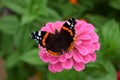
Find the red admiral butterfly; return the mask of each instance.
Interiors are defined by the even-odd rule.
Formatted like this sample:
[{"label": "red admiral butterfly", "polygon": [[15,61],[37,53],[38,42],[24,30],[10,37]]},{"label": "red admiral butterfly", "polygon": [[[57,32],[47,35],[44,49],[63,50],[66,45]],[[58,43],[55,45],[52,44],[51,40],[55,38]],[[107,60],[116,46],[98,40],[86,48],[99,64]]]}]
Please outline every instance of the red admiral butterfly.
[{"label": "red admiral butterfly", "polygon": [[43,31],[39,31],[33,32],[31,33],[32,39],[35,39],[38,43],[39,44],[43,47],[46,48],[46,49],[50,55],[54,56],[58,56],[64,54],[62,53],[63,51],[66,52],[70,51],[73,47],[74,45],[74,43],[75,29],[74,29],[76,22],[74,18],[70,18],[69,20],[65,22],[61,28],[60,32],[59,33],[56,29],[55,32],[55,34],[49,32]]}]

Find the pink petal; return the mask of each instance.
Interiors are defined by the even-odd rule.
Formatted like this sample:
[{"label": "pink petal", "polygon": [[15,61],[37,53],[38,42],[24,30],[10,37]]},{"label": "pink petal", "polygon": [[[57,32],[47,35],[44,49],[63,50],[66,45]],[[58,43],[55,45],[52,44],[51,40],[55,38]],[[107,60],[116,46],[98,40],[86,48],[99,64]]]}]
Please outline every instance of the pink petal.
[{"label": "pink petal", "polygon": [[67,61],[62,63],[62,67],[66,69],[71,69],[73,64],[73,63],[72,59],[67,59]]},{"label": "pink petal", "polygon": [[41,59],[45,62],[49,62],[49,58],[50,58],[47,54],[47,53],[42,54],[41,52],[40,56],[41,54]]},{"label": "pink petal", "polygon": [[91,38],[93,42],[98,42],[99,38],[97,34],[94,32],[90,34]]},{"label": "pink petal", "polygon": [[83,60],[83,59],[78,50],[74,49],[75,50],[72,50],[73,55],[73,59],[77,62],[82,62]]},{"label": "pink petal", "polygon": [[40,58],[43,59],[43,54],[45,54],[41,51],[43,50],[40,50],[39,55]]},{"label": "pink petal", "polygon": [[[43,26],[41,29],[41,31],[48,31],[46,32],[54,33],[53,30],[49,27]],[[52,24],[51,22],[51,24],[50,27]],[[50,24],[49,22],[48,24]],[[46,25],[47,25],[47,24],[46,23]]]},{"label": "pink petal", "polygon": [[[77,21],[76,28],[75,26],[76,34],[77,35],[81,35],[79,34],[85,33],[89,34],[91,31],[90,30],[93,29],[88,27],[92,25],[90,25],[86,22],[82,20],[81,21]],[[92,30],[92,31],[93,31],[94,30]]]},{"label": "pink petal", "polygon": [[75,46],[78,51],[79,51],[81,55],[87,55],[88,53],[88,51],[85,47],[81,46]]},{"label": "pink petal", "polygon": [[64,56],[65,54],[65,58],[71,58],[72,56],[72,54],[70,53],[65,53]]},{"label": "pink petal", "polygon": [[64,55],[61,55],[59,58],[60,63],[61,62],[65,62],[67,60]]},{"label": "pink petal", "polygon": [[49,71],[54,72],[52,73],[56,73],[56,70],[55,72],[53,64],[49,64],[48,67]]},{"label": "pink petal", "polygon": [[[83,29],[84,28],[80,25],[82,24],[78,25],[77,24],[75,28],[76,32],[76,36],[77,36],[84,32]],[[80,28],[77,28],[78,27]]]},{"label": "pink petal", "polygon": [[80,25],[81,27],[82,26],[84,30],[85,26],[89,25],[88,24],[86,21],[82,20],[76,20],[77,22],[76,26],[77,24],[78,26],[79,24],[78,29]]},{"label": "pink petal", "polygon": [[52,64],[56,64],[58,62],[59,58],[60,57],[57,57],[51,56],[50,60],[48,61]]},{"label": "pink petal", "polygon": [[83,56],[83,63],[85,63],[85,64],[91,61],[91,57],[88,53],[88,55]]},{"label": "pink petal", "polygon": [[39,51],[39,56],[44,62],[48,62],[49,61],[49,57],[44,49],[45,48],[41,48],[40,53]]},{"label": "pink petal", "polygon": [[87,44],[93,44],[94,43],[92,39],[88,40],[82,40],[81,39],[82,43]]},{"label": "pink petal", "polygon": [[75,62],[74,60],[73,65],[74,69],[77,71],[79,71],[84,70],[85,66],[85,64],[81,62]]},{"label": "pink petal", "polygon": [[54,70],[58,72],[61,72],[63,70],[62,65],[59,61],[58,63],[54,64],[53,65]]},{"label": "pink petal", "polygon": [[42,49],[41,48],[41,47],[38,43],[38,48]]},{"label": "pink petal", "polygon": [[94,32],[94,26],[92,24],[88,23],[85,24],[87,25],[85,25],[83,30],[85,30],[83,31],[88,33],[86,34],[89,34],[93,32]]},{"label": "pink petal", "polygon": [[[79,29],[82,30],[82,29],[81,23],[77,20],[77,24],[75,25],[75,29],[76,31],[79,30]],[[81,29],[80,29],[80,28],[81,28]]]},{"label": "pink petal", "polygon": [[55,31],[54,23],[50,22],[46,24],[47,27],[48,25],[51,30],[51,32],[55,32],[54,29]]},{"label": "pink petal", "polygon": [[77,39],[75,41],[75,45],[79,45],[83,42],[81,40]]},{"label": "pink petal", "polygon": [[96,60],[96,53],[92,53],[90,54],[91,60],[91,61],[95,62]]},{"label": "pink petal", "polygon": [[95,45],[95,50],[99,50],[100,48],[100,43],[97,42],[93,44]]},{"label": "pink petal", "polygon": [[89,23],[86,25],[86,30],[85,31],[89,34],[95,31],[93,30],[95,29],[93,25]]},{"label": "pink petal", "polygon": [[78,21],[77,19],[77,23],[75,27],[76,32],[76,36],[84,32],[84,26],[86,26],[86,22],[84,21]]},{"label": "pink petal", "polygon": [[95,50],[95,45],[93,44],[84,44],[83,42],[82,46],[83,46],[87,49],[89,53],[93,53]]},{"label": "pink petal", "polygon": [[88,40],[92,38],[90,37],[92,36],[88,35],[88,33],[86,33],[78,35],[76,39],[81,40]]},{"label": "pink petal", "polygon": [[64,23],[65,22],[60,22],[58,21],[54,23],[54,28],[57,29],[58,32],[60,32],[61,28]]}]

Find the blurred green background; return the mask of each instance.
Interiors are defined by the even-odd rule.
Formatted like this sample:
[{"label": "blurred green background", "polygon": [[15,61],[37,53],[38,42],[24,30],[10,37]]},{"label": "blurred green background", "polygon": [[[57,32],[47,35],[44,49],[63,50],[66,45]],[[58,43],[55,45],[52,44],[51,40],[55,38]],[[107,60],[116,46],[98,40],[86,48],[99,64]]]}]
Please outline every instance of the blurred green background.
[{"label": "blurred green background", "polygon": [[[0,80],[117,80],[117,73],[120,69],[120,0],[0,0]],[[46,22],[52,22],[60,20],[60,21],[65,20],[72,17],[74,17],[78,19],[83,19],[91,23],[96,27],[96,31],[98,34],[100,38],[101,47],[100,51],[97,51],[97,60],[96,62],[87,64],[85,70],[78,72],[73,69],[71,70],[65,70],[59,73],[54,74],[48,71],[47,64],[42,62],[38,55],[39,50],[36,42],[35,42],[31,39],[30,34],[33,31],[39,30],[41,26],[45,25]]]}]

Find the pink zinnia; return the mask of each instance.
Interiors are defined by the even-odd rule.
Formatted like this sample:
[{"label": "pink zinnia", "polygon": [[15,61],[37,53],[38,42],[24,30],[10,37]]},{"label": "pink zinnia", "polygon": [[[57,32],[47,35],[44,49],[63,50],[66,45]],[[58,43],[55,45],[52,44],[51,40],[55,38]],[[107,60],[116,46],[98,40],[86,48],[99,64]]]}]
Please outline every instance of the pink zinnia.
[{"label": "pink zinnia", "polygon": [[[45,62],[48,62],[49,63],[48,68],[51,72],[55,73],[56,72],[60,72],[64,69],[71,69],[73,67],[76,71],[80,71],[84,69],[85,68],[85,64],[88,64],[86,63],[93,61],[93,63],[96,59],[96,55],[95,51],[100,49],[100,43],[98,41],[98,36],[94,30],[94,26],[92,24],[85,22],[87,21],[81,20],[76,20],[77,24],[76,22],[75,29],[75,38],[74,45],[72,49],[72,50],[67,53],[66,54],[63,50],[63,54],[58,56],[54,56],[50,55],[49,54],[46,49],[39,45],[40,50],[39,54],[40,58]],[[52,22],[48,22],[45,26],[41,28],[41,31],[46,31],[51,33],[55,33],[55,30],[58,30],[58,33],[61,29],[61,28],[65,22],[65,21],[62,22],[58,21],[53,23]]]}]

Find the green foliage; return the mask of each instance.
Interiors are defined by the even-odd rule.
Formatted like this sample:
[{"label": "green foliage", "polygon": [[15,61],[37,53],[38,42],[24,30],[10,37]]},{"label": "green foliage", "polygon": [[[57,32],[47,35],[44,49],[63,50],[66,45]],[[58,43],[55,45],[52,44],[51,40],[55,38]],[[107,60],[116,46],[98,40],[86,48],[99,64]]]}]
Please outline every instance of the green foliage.
[{"label": "green foliage", "polygon": [[85,16],[89,21],[89,22],[93,23],[96,27],[101,27],[101,25],[105,24],[105,23],[107,20],[107,18],[100,15],[92,15],[88,14]]},{"label": "green foliage", "polygon": [[116,72],[114,68],[114,67],[111,62],[105,59],[103,60],[99,61],[101,60],[97,60],[97,62],[88,64],[86,69],[85,70],[86,75],[88,75],[86,80],[114,80],[115,79],[116,80]]},{"label": "green foliage", "polygon": [[18,20],[16,16],[5,16],[1,18],[0,19],[0,31],[1,31],[8,34],[14,34],[14,33],[19,26],[20,25]]},{"label": "green foliage", "polygon": [[[110,20],[104,24],[102,30],[103,40],[104,44],[107,44],[105,45],[107,49],[108,47],[109,49],[108,55],[109,53],[110,55],[111,51],[115,51],[119,50],[120,45],[118,44],[120,44],[120,40],[119,36],[120,36],[119,24],[114,20]],[[108,30],[109,30],[109,31],[108,32]]]},{"label": "green foliage", "polygon": [[[41,60],[38,55],[39,49],[33,49],[29,51],[24,54],[20,57],[21,60],[27,63],[34,65],[45,65],[45,63],[41,61]],[[27,57],[27,58],[26,59],[26,57]]]},{"label": "green foliage", "polygon": [[[0,35],[1,33],[0,40],[0,56],[5,62],[5,66],[7,74],[7,80],[27,80],[30,76],[35,75],[37,71],[38,72],[42,73],[42,76],[37,76],[42,80],[59,80],[57,79],[66,80],[116,80],[116,71],[120,70],[120,63],[119,65],[120,57],[120,15],[119,17],[120,9],[120,0],[77,0],[77,4],[73,4],[68,1],[70,0],[57,0],[59,1],[53,0],[1,0],[0,3]],[[101,47],[100,51],[97,52],[97,61],[93,63],[88,63],[86,66],[85,70],[78,72],[73,69],[69,70],[63,70],[62,72],[53,74],[54,73],[49,72],[47,67],[48,65],[42,61],[41,60],[38,55],[39,51],[39,49],[36,43],[31,39],[30,34],[33,31],[38,30],[47,22],[52,22],[60,20],[65,20],[72,17],[74,17],[78,19],[83,19],[91,23],[96,26],[96,31],[99,35],[100,43],[101,43]]]},{"label": "green foliage", "polygon": [[[48,80],[59,80],[57,79],[65,80],[63,79],[72,80],[78,80],[82,79],[82,76],[80,74],[84,75],[82,74],[84,73],[79,73],[72,69],[73,70],[64,70],[63,72],[55,74],[51,73],[49,73],[48,78]],[[71,72],[73,73],[70,73]]]},{"label": "green foliage", "polygon": [[109,0],[109,5],[114,8],[120,10],[120,0]]},{"label": "green foliage", "polygon": [[[31,28],[30,27],[26,25],[27,26],[22,26],[17,29],[14,35],[15,45],[18,50],[22,52],[26,51],[33,47],[34,43],[33,45],[34,42],[30,42],[32,41],[30,36]],[[17,34],[17,35],[16,36],[16,34]]]},{"label": "green foliage", "polygon": [[11,54],[6,60],[6,68],[9,69],[13,68],[18,62],[19,60],[20,54],[18,52]]}]

